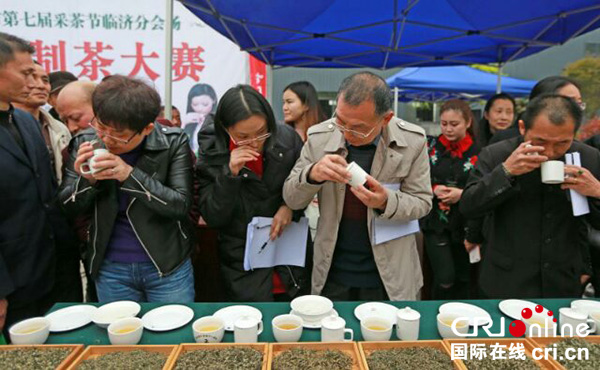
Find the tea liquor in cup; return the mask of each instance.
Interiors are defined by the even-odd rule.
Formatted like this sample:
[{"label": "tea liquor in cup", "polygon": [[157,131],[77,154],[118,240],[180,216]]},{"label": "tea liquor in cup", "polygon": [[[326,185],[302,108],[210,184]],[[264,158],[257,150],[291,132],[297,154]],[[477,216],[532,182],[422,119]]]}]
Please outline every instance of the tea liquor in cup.
[{"label": "tea liquor in cup", "polygon": [[41,317],[36,317],[21,321],[13,325],[9,330],[9,334],[12,344],[19,345],[39,345],[45,343],[49,335],[49,330],[51,323],[47,318]]},{"label": "tea liquor in cup", "polygon": [[263,329],[263,325],[262,321],[257,320],[256,318],[244,315],[237,319],[234,324],[234,343],[254,343],[258,342],[258,335],[262,334]]},{"label": "tea liquor in cup", "polygon": [[141,339],[143,332],[143,324],[142,319],[135,317],[126,318],[120,319],[110,324],[107,329],[110,342],[114,345],[137,345]]},{"label": "tea liquor in cup", "polygon": [[437,316],[437,323],[438,331],[440,335],[443,339],[462,338],[468,333],[469,329],[468,318],[461,318],[460,314],[456,313],[439,313]]},{"label": "tea liquor in cup", "polygon": [[200,318],[193,323],[192,327],[194,338],[197,343],[218,343],[222,341],[224,335],[225,329],[225,324],[224,320],[218,317],[214,316],[207,316]]},{"label": "tea liquor in cup", "polygon": [[[334,342],[353,341],[353,330],[345,327],[347,322],[342,318],[337,316],[329,316],[321,320],[321,342]],[[346,339],[346,334],[349,334],[349,338]]]},{"label": "tea liquor in cup", "polygon": [[297,315],[289,314],[283,314],[275,317],[272,321],[272,328],[273,334],[277,342],[298,342],[302,336],[303,328],[303,319]]},{"label": "tea liquor in cup", "polygon": [[393,323],[384,317],[371,316],[361,320],[361,333],[365,341],[389,341],[391,337],[393,327]]}]

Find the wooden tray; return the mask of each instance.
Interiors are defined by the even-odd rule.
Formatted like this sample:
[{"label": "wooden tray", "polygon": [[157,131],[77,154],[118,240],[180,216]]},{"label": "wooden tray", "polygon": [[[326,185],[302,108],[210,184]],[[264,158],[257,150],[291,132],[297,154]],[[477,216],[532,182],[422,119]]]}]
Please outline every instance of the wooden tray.
[{"label": "wooden tray", "polygon": [[176,345],[125,345],[121,346],[115,345],[92,345],[87,347],[73,363],[69,366],[68,370],[74,370],[85,360],[98,357],[109,353],[118,352],[125,352],[137,350],[143,350],[153,352],[165,353],[168,357],[162,370],[167,370],[174,358],[175,353],[178,346]]},{"label": "wooden tray", "polygon": [[339,350],[351,356],[353,360],[353,370],[366,370],[363,364],[356,342],[330,342],[326,343],[320,342],[299,342],[295,343],[271,343],[269,346],[269,358],[267,370],[272,370],[272,362],[275,357],[284,351],[295,348],[300,348],[318,350]]},{"label": "wooden tray", "polygon": [[[461,339],[445,339],[443,340],[450,352],[452,343],[465,343],[468,345],[474,343],[490,345],[496,343],[506,345],[507,353],[506,351],[506,356],[508,356],[508,349],[511,343],[522,343],[524,346],[526,356],[531,358],[542,370],[552,370],[556,369],[554,361],[544,360],[535,360],[532,356],[532,352],[537,346],[527,338],[465,338]],[[467,369],[466,364],[464,369]]]},{"label": "wooden tray", "polygon": [[[439,349],[450,356],[450,350],[442,340],[421,340],[419,341],[394,341],[372,342],[359,342],[358,345],[364,368],[368,369],[367,357],[375,350],[385,350],[401,348],[416,347],[431,347]],[[464,364],[461,360],[453,360],[454,369],[459,370],[465,370],[466,368]]]},{"label": "wooden tray", "polygon": [[228,348],[233,347],[249,347],[257,350],[263,353],[262,370],[266,370],[268,361],[268,343],[253,343],[249,344],[235,343],[190,343],[188,344],[181,344],[178,348],[175,353],[168,369],[175,369],[176,363],[180,356],[184,353],[189,351],[204,350],[212,350]]},{"label": "wooden tray", "polygon": [[71,353],[59,364],[56,370],[65,370],[79,355],[83,350],[84,346],[80,344],[58,344],[54,345],[0,345],[0,351],[19,349],[32,348],[42,349],[63,348],[70,349]]},{"label": "wooden tray", "polygon": [[[528,338],[532,343],[534,347],[543,348],[547,346],[568,338],[569,337],[563,337],[557,336],[559,337],[544,337]],[[579,338],[595,344],[600,344],[600,336],[596,335],[592,335],[587,337]],[[563,370],[566,368],[560,364],[557,360],[552,359],[550,360],[554,365],[554,369],[558,369]]]}]

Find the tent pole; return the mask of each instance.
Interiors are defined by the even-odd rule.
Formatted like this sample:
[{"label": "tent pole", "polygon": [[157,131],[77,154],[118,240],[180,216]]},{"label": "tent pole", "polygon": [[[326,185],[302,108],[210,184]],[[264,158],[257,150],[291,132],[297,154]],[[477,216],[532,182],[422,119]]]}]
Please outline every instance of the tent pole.
[{"label": "tent pole", "polygon": [[501,79],[503,65],[500,62],[499,65],[497,75],[497,81],[496,92],[497,94],[502,92]]},{"label": "tent pole", "polygon": [[393,103],[394,115],[397,116],[398,116],[398,105],[399,91],[398,87],[394,87],[394,105]]},{"label": "tent pole", "polygon": [[172,55],[173,33],[173,28],[172,24],[173,18],[173,0],[165,0],[166,9],[165,18],[165,70],[164,103],[165,107],[164,112],[165,119],[172,120]]}]

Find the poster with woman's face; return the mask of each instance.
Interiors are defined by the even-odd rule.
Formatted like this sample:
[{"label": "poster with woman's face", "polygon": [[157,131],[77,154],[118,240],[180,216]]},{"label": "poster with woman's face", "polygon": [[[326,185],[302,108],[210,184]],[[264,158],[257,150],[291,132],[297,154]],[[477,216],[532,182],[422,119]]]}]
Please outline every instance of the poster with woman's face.
[{"label": "poster with woman's face", "polygon": [[188,93],[186,112],[182,121],[182,126],[185,130],[185,126],[192,124],[202,126],[207,115],[215,112],[218,100],[215,91],[211,85],[202,83],[200,83],[193,86]]}]

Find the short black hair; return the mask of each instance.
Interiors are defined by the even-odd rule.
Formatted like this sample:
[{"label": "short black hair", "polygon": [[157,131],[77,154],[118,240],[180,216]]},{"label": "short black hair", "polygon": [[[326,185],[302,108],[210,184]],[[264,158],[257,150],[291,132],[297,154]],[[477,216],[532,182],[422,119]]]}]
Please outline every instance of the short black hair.
[{"label": "short black hair", "polygon": [[542,114],[546,115],[551,123],[555,125],[564,125],[569,117],[574,120],[575,126],[574,131],[577,131],[581,124],[583,115],[582,111],[578,105],[573,99],[557,94],[543,94],[530,101],[523,115],[523,119],[526,131],[531,128],[535,119]]},{"label": "short black hair", "polygon": [[14,59],[14,52],[25,52],[31,54],[35,54],[35,49],[30,43],[23,39],[13,35],[1,32],[0,33],[0,67],[2,67],[7,63]]},{"label": "short black hair", "polygon": [[92,97],[92,105],[95,116],[103,124],[119,129],[129,129],[136,132],[140,132],[150,123],[154,122],[160,112],[161,100],[159,95],[155,89],[151,87],[141,80],[119,75],[113,75],[110,79],[106,79],[95,88]]},{"label": "short black hair", "polygon": [[529,99],[531,100],[543,94],[555,94],[560,89],[568,85],[573,85],[581,90],[580,86],[577,81],[571,78],[563,76],[549,76],[539,81],[532,89],[530,93]]},{"label": "short black hair", "polygon": [[380,116],[386,113],[392,109],[392,95],[389,87],[384,79],[370,72],[359,72],[347,77],[343,80],[338,91],[337,98],[343,98],[344,102],[352,106],[357,106],[368,100],[372,100],[375,105],[375,114]]},{"label": "short black hair", "polygon": [[225,130],[239,122],[247,119],[254,115],[262,116],[266,120],[269,132],[274,136],[276,131],[276,122],[273,111],[269,103],[260,93],[250,86],[241,84],[229,89],[220,99],[215,115],[215,130],[223,135],[227,136]]}]

